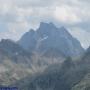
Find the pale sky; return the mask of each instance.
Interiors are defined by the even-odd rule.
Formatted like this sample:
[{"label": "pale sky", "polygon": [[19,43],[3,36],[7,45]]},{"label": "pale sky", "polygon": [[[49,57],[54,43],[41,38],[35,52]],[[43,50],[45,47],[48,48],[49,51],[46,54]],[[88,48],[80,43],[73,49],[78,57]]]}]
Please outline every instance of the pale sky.
[{"label": "pale sky", "polygon": [[58,27],[62,26],[66,26],[64,27],[68,28],[69,32],[80,41],[83,47],[86,48],[90,45],[90,11],[90,0],[0,0],[0,39],[4,38],[4,39],[8,38],[16,41],[16,40],[20,39],[20,38],[25,32],[29,31],[30,28],[34,28],[34,29],[38,27],[40,22],[52,22],[58,26]]}]

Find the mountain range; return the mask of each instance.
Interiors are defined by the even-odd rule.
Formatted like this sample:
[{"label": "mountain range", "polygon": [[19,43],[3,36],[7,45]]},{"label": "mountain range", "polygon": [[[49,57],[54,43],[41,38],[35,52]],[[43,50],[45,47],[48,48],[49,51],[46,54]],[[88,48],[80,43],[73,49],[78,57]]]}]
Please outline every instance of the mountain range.
[{"label": "mountain range", "polygon": [[19,87],[20,90],[90,90],[90,52],[87,51],[90,50],[90,48],[89,48],[84,55],[83,57],[82,55],[82,57],[77,60],[79,61],[75,60],[75,61],[69,57],[70,58],[68,58],[62,63],[54,64],[46,68],[43,73],[38,73],[40,74],[36,73],[34,76],[30,76],[23,79],[14,84],[15,85],[18,87]]},{"label": "mountain range", "polygon": [[53,23],[47,23],[41,22],[39,28],[38,28],[35,30],[32,29],[25,33],[21,38],[21,39],[16,42],[13,41],[8,39],[2,39],[0,43],[0,86],[16,86],[20,89],[18,90],[90,90],[90,48],[89,48],[86,50],[84,50],[79,41],[71,35],[65,27],[59,27],[61,28],[56,27]]}]

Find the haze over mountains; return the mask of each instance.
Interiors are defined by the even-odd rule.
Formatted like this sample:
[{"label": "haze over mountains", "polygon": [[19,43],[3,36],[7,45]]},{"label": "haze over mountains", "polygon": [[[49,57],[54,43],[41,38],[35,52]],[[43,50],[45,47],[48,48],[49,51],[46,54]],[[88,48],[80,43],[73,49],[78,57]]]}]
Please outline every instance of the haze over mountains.
[{"label": "haze over mountains", "polygon": [[22,37],[19,41],[19,43],[22,47],[30,52],[31,51],[37,51],[39,53],[43,53],[43,54],[47,52],[51,49],[56,51],[56,52],[58,51],[62,53],[63,55],[68,56],[74,56],[79,55],[84,51],[82,47],[81,46],[80,42],[75,38],[71,36],[71,35],[67,30],[67,29],[63,27],[59,28],[58,28],[52,23],[45,23],[41,22],[40,27],[35,31],[36,30],[31,30],[23,35]]},{"label": "haze over mountains", "polygon": [[58,28],[52,23],[47,23],[41,22],[39,27],[36,31],[32,29],[24,34],[19,41],[15,42],[12,41],[7,39],[8,40],[4,40],[4,38],[0,43],[0,85],[9,86],[16,86],[20,89],[18,90],[89,90],[90,88],[90,83],[88,79],[90,79],[89,74],[90,76],[90,48],[89,48],[85,51],[82,47],[79,41],[70,34],[65,27]]}]

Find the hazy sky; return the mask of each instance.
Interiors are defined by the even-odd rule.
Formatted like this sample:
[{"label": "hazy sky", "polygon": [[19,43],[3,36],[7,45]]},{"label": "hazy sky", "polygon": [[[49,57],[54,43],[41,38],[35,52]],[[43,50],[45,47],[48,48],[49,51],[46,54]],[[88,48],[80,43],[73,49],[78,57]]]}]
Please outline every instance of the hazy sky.
[{"label": "hazy sky", "polygon": [[90,23],[90,0],[0,0],[0,39],[3,38],[10,38],[14,40],[18,40],[21,36],[21,35],[27,31],[31,28],[36,28],[40,25],[39,24],[41,21],[46,22],[52,22],[58,26],[65,26],[73,35],[79,39],[81,43],[85,48],[89,46],[90,42]]}]

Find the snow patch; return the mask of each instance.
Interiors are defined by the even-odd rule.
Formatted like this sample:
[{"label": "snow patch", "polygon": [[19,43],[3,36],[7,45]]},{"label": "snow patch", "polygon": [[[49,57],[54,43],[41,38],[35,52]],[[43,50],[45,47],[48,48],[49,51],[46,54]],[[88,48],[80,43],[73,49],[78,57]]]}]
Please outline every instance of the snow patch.
[{"label": "snow patch", "polygon": [[48,37],[49,36],[45,36],[45,37],[40,39],[40,41],[46,40]]}]

